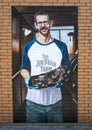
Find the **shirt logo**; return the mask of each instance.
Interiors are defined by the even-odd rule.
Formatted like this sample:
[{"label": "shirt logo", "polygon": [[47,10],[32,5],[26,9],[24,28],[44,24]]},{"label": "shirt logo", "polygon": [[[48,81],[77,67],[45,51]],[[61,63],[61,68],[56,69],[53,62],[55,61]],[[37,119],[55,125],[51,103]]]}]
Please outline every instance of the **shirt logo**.
[{"label": "shirt logo", "polygon": [[56,62],[50,59],[48,55],[42,54],[42,59],[41,60],[37,60],[37,62],[36,67],[40,67],[41,71],[42,72],[46,72],[51,71],[54,66],[55,69],[56,65]]}]

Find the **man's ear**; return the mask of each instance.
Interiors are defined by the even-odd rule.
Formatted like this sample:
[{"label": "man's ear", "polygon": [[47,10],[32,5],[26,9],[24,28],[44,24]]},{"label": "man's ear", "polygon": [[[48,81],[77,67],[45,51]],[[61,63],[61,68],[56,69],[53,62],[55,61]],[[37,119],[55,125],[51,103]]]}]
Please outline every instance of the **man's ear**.
[{"label": "man's ear", "polygon": [[36,31],[37,32],[38,32],[37,25],[35,21],[34,23],[34,27]]},{"label": "man's ear", "polygon": [[36,29],[36,22],[34,22],[34,25]]},{"label": "man's ear", "polygon": [[50,25],[52,28],[53,24],[53,20],[50,21]]}]

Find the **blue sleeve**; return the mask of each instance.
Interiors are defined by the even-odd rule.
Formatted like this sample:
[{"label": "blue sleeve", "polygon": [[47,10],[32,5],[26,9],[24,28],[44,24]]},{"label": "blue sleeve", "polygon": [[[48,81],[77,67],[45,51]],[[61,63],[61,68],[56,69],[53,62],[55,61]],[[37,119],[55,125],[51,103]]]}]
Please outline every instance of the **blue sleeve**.
[{"label": "blue sleeve", "polygon": [[60,64],[66,65],[69,69],[70,65],[69,56],[68,52],[67,47],[65,44],[62,50],[63,56],[62,63]]},{"label": "blue sleeve", "polygon": [[61,64],[67,66],[69,69],[70,65],[69,56],[66,44],[62,42],[55,39],[55,42],[56,44],[59,48],[63,56]]},{"label": "blue sleeve", "polygon": [[28,52],[27,46],[25,46],[22,54],[22,62],[21,69],[25,69],[29,70],[30,65],[30,61],[27,54]]}]

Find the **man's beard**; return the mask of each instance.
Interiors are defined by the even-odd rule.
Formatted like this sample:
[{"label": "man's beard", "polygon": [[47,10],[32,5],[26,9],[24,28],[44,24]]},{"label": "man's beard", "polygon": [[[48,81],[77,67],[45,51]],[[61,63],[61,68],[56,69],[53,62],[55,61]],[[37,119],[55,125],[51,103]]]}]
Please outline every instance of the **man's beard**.
[{"label": "man's beard", "polygon": [[47,36],[48,36],[48,35],[50,31],[48,28],[44,27],[41,27],[43,28],[39,28],[41,29],[37,31],[40,32],[42,35]]}]

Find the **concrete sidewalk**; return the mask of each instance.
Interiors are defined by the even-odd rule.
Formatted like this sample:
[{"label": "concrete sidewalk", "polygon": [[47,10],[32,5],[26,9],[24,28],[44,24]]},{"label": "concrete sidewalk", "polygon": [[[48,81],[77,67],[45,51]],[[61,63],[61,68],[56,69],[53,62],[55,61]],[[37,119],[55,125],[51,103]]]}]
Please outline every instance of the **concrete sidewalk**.
[{"label": "concrete sidewalk", "polygon": [[70,123],[72,124],[66,124],[68,123],[62,124],[46,124],[48,125],[44,124],[26,124],[22,123],[24,124],[12,123],[14,124],[0,124],[0,130],[92,130],[92,124],[77,124],[79,123],[74,124]]}]

